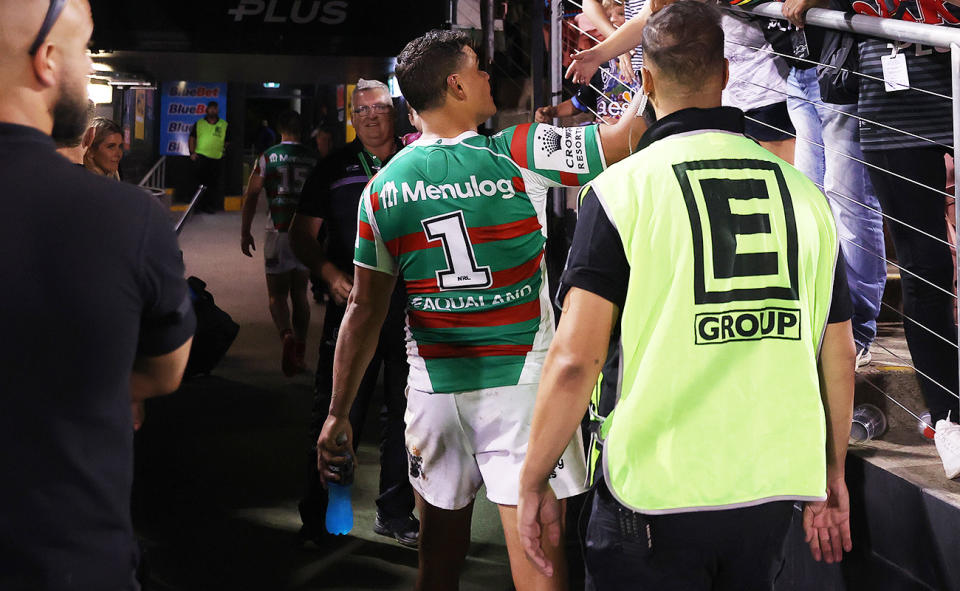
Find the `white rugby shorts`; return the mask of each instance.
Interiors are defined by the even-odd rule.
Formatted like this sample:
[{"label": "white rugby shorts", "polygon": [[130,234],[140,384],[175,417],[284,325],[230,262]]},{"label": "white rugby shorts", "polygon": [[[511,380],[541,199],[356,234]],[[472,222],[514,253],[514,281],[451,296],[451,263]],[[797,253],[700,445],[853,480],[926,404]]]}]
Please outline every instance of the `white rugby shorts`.
[{"label": "white rugby shorts", "polygon": [[[488,500],[501,505],[517,505],[520,471],[526,454],[537,385],[529,384],[456,393],[434,394],[408,388],[405,438],[412,486],[429,504],[442,509],[453,510],[465,507],[474,499],[481,485],[486,485]],[[581,437],[578,431],[568,445],[550,477],[550,484],[558,498],[567,498],[586,491],[586,467]]]},{"label": "white rugby shorts", "polygon": [[263,248],[266,274],[281,274],[293,271],[306,271],[309,269],[299,261],[294,254],[290,245],[288,232],[281,232],[271,229],[266,229]]}]

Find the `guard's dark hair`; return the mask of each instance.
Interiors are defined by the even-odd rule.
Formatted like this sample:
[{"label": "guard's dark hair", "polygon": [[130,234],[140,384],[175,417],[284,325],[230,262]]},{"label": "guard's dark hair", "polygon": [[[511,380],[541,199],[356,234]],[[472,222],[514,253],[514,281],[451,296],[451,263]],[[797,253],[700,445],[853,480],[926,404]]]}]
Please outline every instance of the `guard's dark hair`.
[{"label": "guard's dark hair", "polygon": [[469,36],[460,31],[433,30],[408,43],[397,59],[395,72],[404,98],[419,112],[440,106],[444,100],[447,88],[447,77],[458,69],[462,64],[463,48],[472,45]]},{"label": "guard's dark hair", "polygon": [[278,116],[276,125],[279,132],[286,135],[300,137],[302,128],[301,118],[298,112],[291,109],[282,111]]},{"label": "guard's dark hair", "polygon": [[207,103],[207,107],[215,106],[219,107],[219,103],[216,101],[210,101]]},{"label": "guard's dark hair", "polygon": [[643,30],[642,47],[645,60],[651,61],[662,73],[683,86],[698,87],[706,79],[721,74],[724,57],[724,35],[720,24],[721,16],[716,8],[695,0],[681,0],[662,9],[651,17]]}]

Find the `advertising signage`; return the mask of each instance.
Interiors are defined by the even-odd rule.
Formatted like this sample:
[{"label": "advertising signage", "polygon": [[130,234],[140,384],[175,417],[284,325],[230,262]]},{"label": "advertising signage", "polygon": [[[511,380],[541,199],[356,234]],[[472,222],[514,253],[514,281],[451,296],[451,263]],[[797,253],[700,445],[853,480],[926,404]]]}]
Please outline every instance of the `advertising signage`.
[{"label": "advertising signage", "polygon": [[93,44],[95,50],[128,50],[229,53],[256,53],[394,57],[409,40],[433,28],[442,27],[449,12],[449,0],[427,0],[392,2],[381,0],[202,0],[139,0],[135,2],[118,2],[111,0],[91,0],[95,25]]},{"label": "advertising signage", "polygon": [[211,83],[203,82],[172,81],[163,83],[161,89],[160,141],[159,140],[160,155],[189,155],[188,141],[191,130],[196,121],[205,116],[207,103],[214,100],[218,103],[221,116],[226,112],[227,84],[218,82]]}]

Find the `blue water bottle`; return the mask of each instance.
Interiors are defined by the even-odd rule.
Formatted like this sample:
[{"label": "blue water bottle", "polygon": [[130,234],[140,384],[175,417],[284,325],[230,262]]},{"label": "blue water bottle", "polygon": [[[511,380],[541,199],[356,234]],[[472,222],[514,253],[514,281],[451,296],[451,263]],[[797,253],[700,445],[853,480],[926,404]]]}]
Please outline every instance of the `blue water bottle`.
[{"label": "blue water bottle", "polygon": [[[351,500],[351,490],[354,477],[354,465],[352,455],[348,452],[345,464],[338,466],[334,465],[330,466],[332,472],[339,474],[340,482],[328,482],[328,503],[325,520],[327,532],[336,535],[346,535],[351,531],[353,524],[353,516]],[[346,434],[340,434],[336,440],[338,445],[346,444]]]}]

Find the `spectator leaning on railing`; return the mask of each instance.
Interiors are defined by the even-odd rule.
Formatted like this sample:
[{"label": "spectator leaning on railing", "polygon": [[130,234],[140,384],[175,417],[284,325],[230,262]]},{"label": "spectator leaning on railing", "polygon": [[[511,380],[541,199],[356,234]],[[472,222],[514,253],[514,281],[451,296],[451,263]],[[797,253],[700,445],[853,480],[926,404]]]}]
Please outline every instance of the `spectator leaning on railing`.
[{"label": "spectator leaning on railing", "polygon": [[[888,225],[900,264],[905,270],[901,277],[904,320],[904,331],[913,362],[918,370],[921,389],[936,429],[936,442],[948,479],[960,476],[960,428],[957,424],[958,362],[956,347],[957,332],[953,314],[953,262],[946,242],[945,197],[946,175],[943,156],[953,141],[950,102],[917,89],[951,96],[950,53],[940,48],[868,38],[860,44],[861,77],[858,107],[861,121],[861,145],[866,160],[877,168],[868,171],[884,213],[911,226],[892,221]],[[883,0],[854,1],[849,8],[863,14],[943,26],[960,27],[960,7],[940,0],[902,3],[892,12]],[[826,0],[786,0],[783,14],[799,25],[809,7],[826,7]],[[902,68],[884,67],[884,59],[901,64]],[[918,181],[924,187],[901,177]],[[935,237],[924,235],[913,227]]]}]

